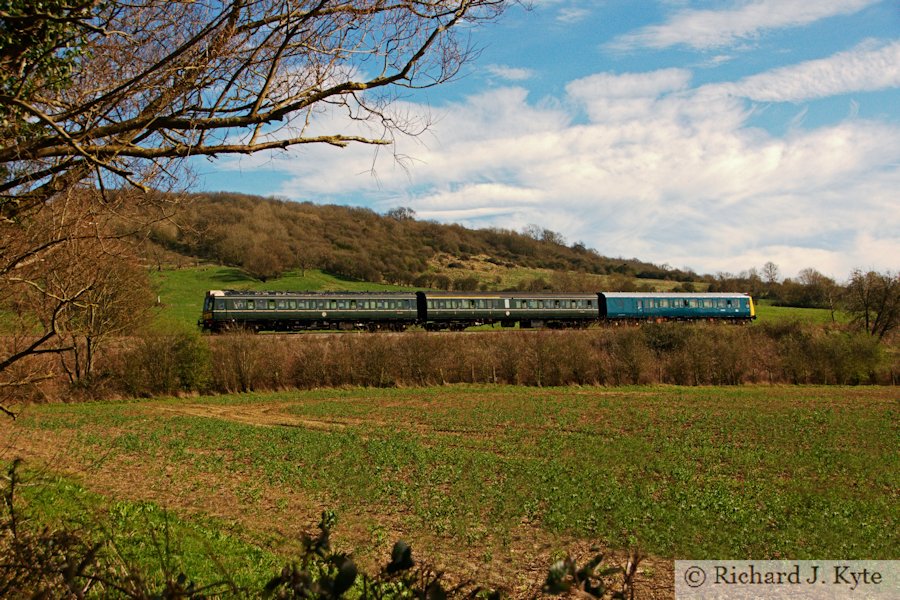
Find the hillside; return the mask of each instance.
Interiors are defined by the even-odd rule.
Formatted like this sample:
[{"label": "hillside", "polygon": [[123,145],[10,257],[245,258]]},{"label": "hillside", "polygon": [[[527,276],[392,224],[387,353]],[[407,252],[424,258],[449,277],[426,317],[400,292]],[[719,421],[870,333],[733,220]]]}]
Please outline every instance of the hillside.
[{"label": "hillside", "polygon": [[664,269],[638,260],[605,257],[579,243],[567,245],[559,234],[533,226],[525,232],[493,229],[473,230],[460,226],[417,220],[410,209],[399,208],[382,215],[365,208],[294,202],[235,194],[193,194],[174,220],[155,226],[151,234],[152,252],[172,252],[240,269],[263,282],[289,271],[319,270],[352,280],[440,289],[550,288],[595,290],[600,283],[607,289],[634,289],[634,279],[646,280],[649,287],[669,289],[697,278],[696,274]]}]

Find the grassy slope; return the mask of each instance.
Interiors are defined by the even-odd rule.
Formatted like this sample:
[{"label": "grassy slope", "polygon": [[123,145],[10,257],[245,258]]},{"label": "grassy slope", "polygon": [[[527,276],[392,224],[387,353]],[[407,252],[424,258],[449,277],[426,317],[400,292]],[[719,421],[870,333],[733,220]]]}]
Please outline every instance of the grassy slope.
[{"label": "grassy slope", "polygon": [[896,461],[896,397],[889,388],[841,388],[835,387],[555,389],[462,386],[404,390],[336,390],[167,401],[36,406],[0,436],[59,450],[50,466],[81,470],[86,484],[110,495],[107,506],[127,499],[128,507],[150,502],[181,508],[203,523],[212,516],[235,525],[227,529],[256,546],[275,530],[286,536],[314,523],[322,506],[335,508],[342,517],[343,544],[382,555],[397,534],[434,555],[482,557],[500,569],[520,568],[523,548],[546,542],[555,548],[569,536],[617,545],[636,543],[653,555],[684,558],[755,557],[897,559],[895,494],[900,482]]},{"label": "grassy slope", "polygon": [[306,271],[304,277],[298,272],[292,272],[281,278],[264,282],[250,278],[238,268],[207,266],[206,267],[165,270],[153,273],[153,281],[157,288],[161,306],[157,320],[160,327],[194,328],[200,316],[204,295],[207,290],[226,289],[257,290],[309,290],[356,291],[406,289],[387,285],[345,280],[313,270]]},{"label": "grassy slope", "polygon": [[[249,278],[239,268],[207,266],[206,267],[166,270],[153,273],[153,280],[158,290],[161,306],[156,322],[161,327],[185,329],[194,328],[199,317],[205,292],[214,289],[294,290],[354,290],[359,291],[412,289],[387,285],[345,280],[314,270],[307,271],[303,277],[296,271],[281,278],[264,282]],[[823,323],[831,322],[831,312],[824,309],[803,309],[772,306],[763,300],[758,307],[759,321],[781,321],[794,320]],[[514,285],[514,280],[529,279],[540,274],[528,270],[512,270],[503,278],[506,284]],[[839,322],[845,322],[847,317],[839,312],[837,318]],[[661,290],[665,284],[675,285],[671,282],[657,282]]]}]

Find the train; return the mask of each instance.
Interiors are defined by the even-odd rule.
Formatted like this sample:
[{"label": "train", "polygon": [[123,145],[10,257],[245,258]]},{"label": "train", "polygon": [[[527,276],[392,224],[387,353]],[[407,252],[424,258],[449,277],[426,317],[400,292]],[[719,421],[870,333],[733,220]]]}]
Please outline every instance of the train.
[{"label": "train", "polygon": [[459,292],[431,291],[315,292],[211,290],[206,292],[199,326],[202,330],[215,333],[232,330],[288,332],[310,330],[337,330],[402,331],[415,325],[430,331],[448,330],[460,331],[472,326],[498,324],[504,327],[537,328],[582,328],[597,324],[637,323],[651,321],[700,321],[748,323],[757,317],[752,297],[741,293],[713,293],[543,292]]}]

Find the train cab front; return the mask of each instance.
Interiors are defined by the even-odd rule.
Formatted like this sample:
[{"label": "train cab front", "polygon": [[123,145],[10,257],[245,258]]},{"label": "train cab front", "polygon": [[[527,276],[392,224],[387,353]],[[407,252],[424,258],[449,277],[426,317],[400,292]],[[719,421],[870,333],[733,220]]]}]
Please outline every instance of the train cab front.
[{"label": "train cab front", "polygon": [[205,332],[214,332],[218,330],[218,321],[215,312],[215,304],[216,296],[223,294],[220,292],[212,291],[208,291],[204,300],[201,317],[197,324],[200,329]]}]

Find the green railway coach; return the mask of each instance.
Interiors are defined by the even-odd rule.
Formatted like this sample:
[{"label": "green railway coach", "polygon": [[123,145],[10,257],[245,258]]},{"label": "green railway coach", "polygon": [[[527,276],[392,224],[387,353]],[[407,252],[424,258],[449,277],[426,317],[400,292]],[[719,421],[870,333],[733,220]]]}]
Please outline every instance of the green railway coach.
[{"label": "green railway coach", "polygon": [[366,329],[402,330],[417,322],[416,294],[403,292],[283,292],[223,291],[213,290],[206,293],[200,327],[215,332],[236,328],[258,331],[335,330]]},{"label": "green railway coach", "polygon": [[559,327],[582,326],[597,322],[599,314],[597,294],[581,293],[471,292],[418,292],[417,296],[420,322],[425,323],[426,328],[434,330],[443,329],[460,330],[472,325],[499,323],[503,326],[511,327],[517,324],[522,328],[541,327]]}]

